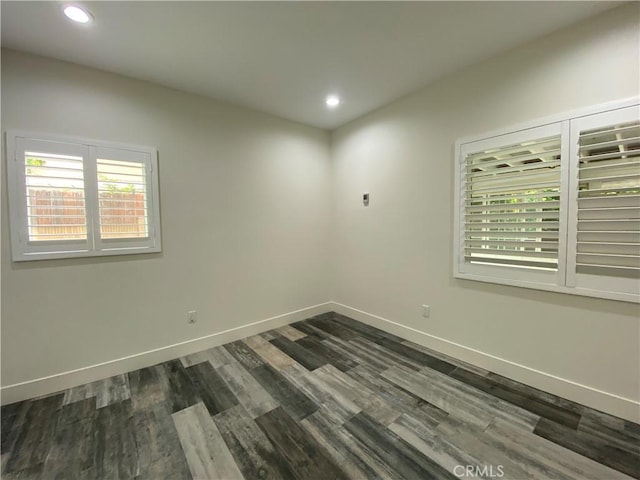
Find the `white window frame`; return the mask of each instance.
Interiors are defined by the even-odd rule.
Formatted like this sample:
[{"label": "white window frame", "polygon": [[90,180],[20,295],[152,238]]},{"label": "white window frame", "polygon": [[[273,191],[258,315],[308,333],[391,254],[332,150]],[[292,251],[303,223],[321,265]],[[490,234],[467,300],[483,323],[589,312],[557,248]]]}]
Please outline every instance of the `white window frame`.
[{"label": "white window frame", "polygon": [[[476,136],[461,138],[455,144],[453,263],[453,274],[455,278],[587,296],[640,303],[640,289],[630,289],[628,280],[611,282],[600,279],[590,279],[583,275],[575,275],[575,238],[568,235],[573,231],[572,222],[576,221],[577,211],[576,201],[577,193],[577,157],[574,143],[577,143],[578,127],[585,117],[630,107],[639,107],[640,101],[638,97],[627,99],[552,116]],[[521,141],[529,137],[544,137],[543,133],[556,130],[561,131],[561,177],[559,250],[557,272],[543,272],[532,269],[470,264],[465,262],[464,243],[464,212],[466,157],[468,153]]]},{"label": "white window frame", "polygon": [[[7,130],[5,136],[10,229],[12,260],[16,262],[67,258],[154,253],[161,252],[160,209],[157,151],[154,147],[117,143],[62,135],[16,130]],[[87,228],[87,240],[59,240],[48,242],[29,242],[25,184],[24,150],[38,144],[48,153],[70,154],[82,157]],[[100,239],[98,196],[97,159],[113,153],[120,160],[145,164],[147,207],[148,237],[125,239]]]}]

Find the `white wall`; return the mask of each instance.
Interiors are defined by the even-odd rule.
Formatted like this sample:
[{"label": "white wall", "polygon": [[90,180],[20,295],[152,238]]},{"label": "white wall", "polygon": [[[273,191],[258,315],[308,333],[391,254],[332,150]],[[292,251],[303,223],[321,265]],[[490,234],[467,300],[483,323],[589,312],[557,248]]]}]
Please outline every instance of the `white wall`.
[{"label": "white wall", "polygon": [[[155,85],[73,65],[11,51],[2,51],[2,131],[15,128],[156,146],[159,152],[163,252],[159,254],[18,263],[11,263],[5,197],[2,203],[2,386],[7,386],[152,350],[329,301],[327,277],[330,170],[328,134],[323,131]],[[194,325],[186,325],[186,310],[198,310],[199,322]]]},{"label": "white wall", "polygon": [[[361,314],[363,318],[436,346],[534,384],[638,420],[640,389],[640,333],[638,305],[454,279],[452,275],[454,142],[460,137],[479,134],[518,123],[591,105],[638,95],[640,82],[638,3],[624,6],[453,75],[339,129],[332,133],[334,224],[332,231],[333,257],[332,300],[375,316]],[[431,304],[431,319],[421,318],[421,304]],[[361,193],[370,192],[370,207],[362,207]],[[469,348],[459,348],[433,338],[434,336]],[[401,324],[396,326],[374,316]]]}]

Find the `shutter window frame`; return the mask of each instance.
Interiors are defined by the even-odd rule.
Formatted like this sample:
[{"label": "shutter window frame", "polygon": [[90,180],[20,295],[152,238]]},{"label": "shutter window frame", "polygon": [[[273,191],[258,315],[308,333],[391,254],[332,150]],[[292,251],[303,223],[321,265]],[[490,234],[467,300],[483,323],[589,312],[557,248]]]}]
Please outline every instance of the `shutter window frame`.
[{"label": "shutter window frame", "polygon": [[[152,147],[123,144],[65,136],[15,130],[7,130],[6,135],[6,154],[8,183],[10,231],[12,260],[16,262],[68,258],[147,253],[161,252],[159,196],[159,184],[157,162],[157,150]],[[121,162],[129,162],[143,167],[145,188],[140,200],[146,207],[141,213],[147,226],[147,235],[143,237],[122,235],[115,240],[101,237],[100,216],[98,162],[104,157]],[[65,234],[70,237],[70,228],[64,225],[69,210],[67,198],[62,200],[63,206],[59,228],[38,228],[44,232],[38,236],[34,234],[32,207],[28,205],[27,181],[28,169],[41,170],[43,181],[41,191],[60,189],[63,194],[71,190],[69,186],[56,187],[56,174],[62,177],[67,168],[54,164],[56,155],[81,158],[82,186],[77,178],[72,189],[83,193],[86,234],[84,239],[63,238]],[[26,160],[28,152],[39,152],[46,163],[47,154],[51,160],[52,166],[40,165],[29,167]],[[49,223],[56,221],[55,206],[49,207]],[[40,240],[47,235],[52,235],[53,240]],[[48,170],[52,172],[49,176],[45,175]],[[126,174],[121,174],[120,178],[126,178]],[[129,185],[121,185],[126,189]],[[70,211],[78,212],[78,208]]]},{"label": "shutter window frame", "polygon": [[[455,170],[453,272],[455,278],[640,303],[640,248],[640,190],[640,129],[627,124],[640,121],[640,99],[636,97],[553,116],[483,135],[458,140],[455,145]],[[558,271],[542,271],[528,266],[526,257],[517,268],[506,259],[483,263],[469,261],[469,245],[481,256],[493,248],[517,249],[523,238],[539,240],[516,228],[523,218],[536,219],[536,207],[544,208],[547,199],[539,192],[529,195],[537,187],[544,187],[546,177],[536,173],[535,163],[525,166],[528,160],[524,153],[519,167],[501,163],[501,157],[483,159],[486,169],[467,170],[467,158],[471,154],[495,149],[508,156],[517,152],[519,143],[544,139],[549,132],[560,132],[560,188],[557,232],[545,232],[555,249],[556,236],[558,244]],[[508,174],[521,175],[522,182],[532,187],[531,191],[514,195],[503,194],[503,198],[516,198],[515,204],[525,199],[531,203],[532,215],[521,209],[502,209],[498,203],[467,201],[469,180],[475,187],[486,186],[484,192],[510,184]],[[467,228],[469,218],[480,224],[490,224],[512,216],[511,237],[501,237],[489,227],[478,227],[485,234],[470,242]],[[636,153],[629,157],[619,153],[616,149],[633,148]],[[580,160],[580,132],[584,132],[581,151],[590,158]],[[503,181],[496,178],[500,169],[506,172]],[[598,233],[604,229],[612,231],[611,235]],[[587,132],[590,143],[585,143]],[[587,169],[586,162],[594,163]],[[597,266],[584,265],[587,261]]]}]

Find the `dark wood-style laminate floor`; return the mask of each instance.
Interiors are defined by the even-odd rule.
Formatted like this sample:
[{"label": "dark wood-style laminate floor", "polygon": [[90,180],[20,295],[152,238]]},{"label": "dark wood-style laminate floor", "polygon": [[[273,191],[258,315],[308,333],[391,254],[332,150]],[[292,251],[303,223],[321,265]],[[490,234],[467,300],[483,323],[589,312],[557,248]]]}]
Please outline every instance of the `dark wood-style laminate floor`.
[{"label": "dark wood-style laminate floor", "polygon": [[534,389],[429,350],[398,337],[332,312],[249,338],[172,361],[33,400],[2,407],[2,478],[77,479],[375,479],[442,479],[471,478],[604,480],[640,477],[640,426]]}]

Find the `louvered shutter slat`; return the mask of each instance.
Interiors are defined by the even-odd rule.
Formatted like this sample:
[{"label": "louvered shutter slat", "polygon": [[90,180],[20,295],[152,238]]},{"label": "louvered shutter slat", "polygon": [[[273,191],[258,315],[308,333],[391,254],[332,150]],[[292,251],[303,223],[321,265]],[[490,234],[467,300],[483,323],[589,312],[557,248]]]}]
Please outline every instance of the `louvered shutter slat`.
[{"label": "louvered shutter slat", "polygon": [[471,248],[489,248],[493,247],[516,248],[526,248],[529,246],[532,248],[553,249],[557,250],[558,242],[551,239],[539,241],[537,240],[502,240],[504,239],[496,240],[490,240],[482,238],[475,238],[466,239],[465,244]]},{"label": "louvered shutter slat", "polygon": [[[546,202],[554,200],[559,200],[559,192],[554,192],[532,193],[528,192],[525,194],[491,194],[491,205],[513,205],[521,203]],[[476,195],[478,196],[472,196],[465,201],[465,206],[481,205],[487,203],[485,197]]]},{"label": "louvered shutter slat", "polygon": [[472,175],[477,190],[495,186],[502,186],[504,185],[512,187],[520,186],[525,187],[535,184],[550,182],[554,182],[555,178],[555,173],[547,167],[543,168],[538,167],[538,169],[529,171],[525,171],[518,169],[514,169],[509,172],[503,172],[501,171],[490,176],[486,175]]},{"label": "louvered shutter slat", "polygon": [[[582,174],[605,168],[617,167],[627,169],[633,172],[640,166],[640,151],[638,157],[634,157],[620,153],[616,157],[604,160],[595,161],[591,159],[589,163],[583,166],[581,169]],[[583,174],[583,178],[587,178]]]},{"label": "louvered shutter slat", "polygon": [[610,152],[606,153],[590,155],[590,161],[603,160],[616,160],[622,158],[636,159],[640,156],[640,152],[636,151],[627,151],[623,152],[617,151],[613,151],[615,152]]},{"label": "louvered shutter slat", "polygon": [[607,208],[632,207],[636,208],[640,207],[640,195],[630,195],[621,194],[613,196],[593,196],[589,197],[585,196],[578,199],[579,207],[580,209],[599,208]]},{"label": "louvered shutter slat", "polygon": [[465,262],[516,267],[533,267],[538,269],[557,270],[558,257],[560,170],[560,135],[470,153],[465,159],[464,248]]},{"label": "louvered shutter slat", "polygon": [[493,148],[471,153],[466,156],[466,164],[477,162],[489,165],[491,160],[498,158],[514,158],[518,156],[525,157],[528,155],[537,158],[533,153],[539,154],[543,154],[547,151],[559,152],[559,143],[553,135],[548,138],[516,143],[512,145]]},{"label": "louvered shutter slat", "polygon": [[640,269],[640,259],[637,254],[625,255],[617,253],[613,254],[600,252],[596,253],[578,253],[577,260],[578,265],[583,264],[593,266],[600,266],[619,267]]},{"label": "louvered shutter slat", "polygon": [[[551,228],[549,229],[557,228],[559,222],[555,221],[545,221],[527,222],[523,221],[517,222],[496,222],[466,222],[465,225],[470,231],[495,230],[502,230],[507,229],[515,231],[528,231],[535,232],[542,228]],[[601,228],[605,229],[606,225]],[[597,226],[601,226],[599,223]]]},{"label": "louvered shutter slat", "polygon": [[[595,182],[607,183],[614,182],[632,181],[635,184],[640,182],[636,181],[640,178],[640,172],[628,173],[614,172],[616,171],[609,171],[610,174],[606,176],[598,175],[588,175],[593,172],[585,173],[581,172],[579,182],[581,186],[587,184]],[[607,188],[608,193],[612,191],[612,188]]]},{"label": "louvered shutter slat", "polygon": [[599,253],[612,254],[635,255],[638,250],[640,250],[640,243],[626,243],[604,242],[577,242],[577,249],[578,253]]},{"label": "louvered shutter slat", "polygon": [[583,208],[578,211],[578,216],[579,220],[600,220],[603,215],[607,215],[609,220],[632,220],[640,218],[640,209],[633,207],[612,207],[610,208],[602,207],[600,208]]},{"label": "louvered shutter slat", "polygon": [[[589,231],[601,231],[624,232],[638,232],[640,228],[640,221],[634,219],[614,220],[605,217],[603,212],[600,220],[578,220],[578,232]],[[581,215],[579,211],[577,215]]]},{"label": "louvered shutter slat", "polygon": [[547,191],[553,193],[557,193],[559,186],[555,180],[550,181],[533,183],[516,183],[513,185],[506,184],[475,188],[473,194],[475,199],[479,195],[484,195],[491,196],[494,194],[505,194],[509,193],[514,195],[525,191],[529,191],[533,192],[538,191]]},{"label": "louvered shutter slat", "polygon": [[578,233],[578,242],[618,243],[640,243],[640,232],[610,231],[583,231]]},{"label": "louvered shutter slat", "polygon": [[[640,143],[640,137],[622,138],[617,138],[610,140],[602,141],[599,143],[588,143],[589,135],[585,136],[581,135],[580,152],[582,158],[583,152],[588,152],[597,151],[606,148],[611,147],[615,148],[630,145],[635,145]],[[616,133],[609,133],[605,137],[620,136]]]},{"label": "louvered shutter slat", "polygon": [[604,141],[599,139],[607,139],[611,137],[611,135],[624,135],[625,138],[636,137],[640,137],[640,126],[632,123],[628,124],[625,124],[621,126],[613,126],[587,132],[583,133],[583,144],[596,143]]},{"label": "louvered shutter slat", "polygon": [[490,211],[486,213],[481,212],[479,213],[471,213],[467,214],[467,219],[470,223],[476,220],[485,222],[494,220],[498,223],[505,220],[517,219],[520,220],[538,220],[544,215],[544,220],[557,219],[559,218],[559,212],[557,211],[551,211],[537,212],[533,212],[529,211],[521,212],[494,213]]},{"label": "louvered shutter slat", "polygon": [[487,239],[488,242],[494,239],[504,239],[507,241],[514,239],[524,242],[527,241],[542,241],[558,239],[559,235],[558,231],[545,231],[543,236],[539,237],[536,232],[530,232],[518,230],[519,231],[508,231],[493,229],[495,230],[479,230],[477,231],[469,230],[466,238],[473,239]]},{"label": "louvered shutter slat", "polygon": [[[515,212],[523,210],[527,211],[540,208],[550,208],[553,202],[552,201],[546,202],[537,202],[533,201],[531,202],[516,202],[508,204],[480,205],[474,205],[473,202],[468,203],[468,210],[469,214],[488,212]],[[556,209],[559,204],[559,202],[556,202]]]},{"label": "louvered shutter slat", "polygon": [[478,162],[467,164],[466,169],[475,173],[478,178],[484,175],[492,175],[495,173],[491,168],[498,167],[501,173],[507,173],[514,170],[525,171],[540,168],[539,162],[544,162],[546,167],[553,167],[559,164],[558,154],[560,156],[560,150],[552,150],[539,154],[535,154],[516,157],[501,158],[497,160],[487,160],[486,163],[479,164]]},{"label": "louvered shutter slat", "polygon": [[475,256],[465,256],[465,261],[472,263],[491,265],[501,265],[507,267],[529,267],[539,269],[554,269],[554,263],[557,269],[557,263],[552,260],[546,262],[542,259],[527,259],[523,257],[509,256],[495,256],[488,253],[481,257]]},{"label": "louvered shutter slat", "polygon": [[524,245],[515,249],[510,249],[490,248],[483,244],[483,248],[478,248],[466,247],[466,251],[472,258],[476,254],[486,257],[496,256],[505,257],[532,257],[538,260],[547,258],[552,259],[557,256],[557,251],[542,251],[542,245],[537,247],[529,247]]}]

